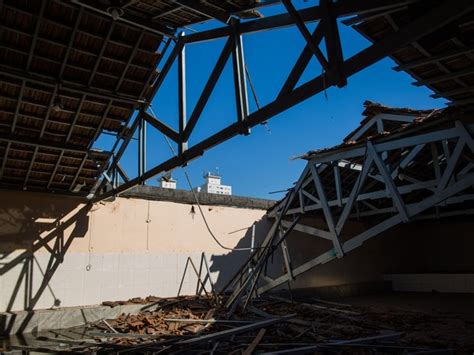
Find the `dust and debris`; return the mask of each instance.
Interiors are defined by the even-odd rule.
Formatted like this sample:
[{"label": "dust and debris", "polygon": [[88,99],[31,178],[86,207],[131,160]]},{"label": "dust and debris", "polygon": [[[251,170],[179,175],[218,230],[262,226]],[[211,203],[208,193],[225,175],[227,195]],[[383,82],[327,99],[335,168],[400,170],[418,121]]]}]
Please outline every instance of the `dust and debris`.
[{"label": "dust and debris", "polygon": [[[44,349],[47,343],[53,351],[60,345],[61,352],[79,352],[170,353],[203,353],[226,354],[276,353],[283,351],[290,353],[339,353],[382,354],[389,353],[401,354],[435,350],[460,353],[471,353],[474,349],[474,322],[448,313],[430,313],[335,303],[313,298],[293,300],[269,294],[256,299],[244,311],[238,308],[231,314],[221,305],[226,297],[185,296],[170,298],[135,298],[125,302],[145,304],[140,314],[122,314],[116,318],[99,321],[85,326],[56,331],[43,332],[36,335],[37,347]],[[123,302],[104,302],[111,306]]]}]

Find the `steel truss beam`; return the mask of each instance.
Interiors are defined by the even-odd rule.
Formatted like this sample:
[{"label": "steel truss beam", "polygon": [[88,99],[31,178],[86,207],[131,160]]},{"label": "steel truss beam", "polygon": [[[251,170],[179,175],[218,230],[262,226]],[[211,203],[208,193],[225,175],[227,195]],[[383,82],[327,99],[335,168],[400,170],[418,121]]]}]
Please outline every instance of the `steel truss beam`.
[{"label": "steel truss beam", "polygon": [[[342,17],[357,14],[362,14],[367,12],[388,10],[419,1],[417,0],[369,0],[365,1],[351,0],[342,0],[334,3],[334,8],[333,15],[336,17]],[[242,35],[252,33],[273,29],[282,28],[295,25],[295,19],[289,14],[282,14],[271,16],[265,18],[246,22],[242,24],[239,31]],[[186,43],[193,43],[221,38],[231,35],[232,29],[228,27],[222,27],[202,32],[196,33],[186,36]],[[298,11],[300,18],[305,22],[314,22],[323,19],[324,13],[320,6],[314,6]]]},{"label": "steel truss beam", "polygon": [[[326,230],[305,225],[299,222],[292,229],[316,237],[333,241],[333,247],[321,253],[309,261],[286,272],[273,280],[267,276],[261,279],[257,294],[265,292],[286,282],[318,265],[323,264],[341,255],[333,239],[340,236],[348,222],[353,218],[372,217],[371,227],[360,233],[352,236],[348,230],[341,245],[342,253],[347,253],[360,246],[369,239],[379,235],[386,230],[398,224],[417,219],[432,218],[473,213],[461,205],[465,201],[474,200],[474,195],[468,192],[474,185],[473,165],[468,154],[474,154],[474,125],[467,126],[461,121],[456,121],[434,131],[405,137],[379,139],[375,142],[367,141],[364,147],[357,146],[341,151],[318,155],[309,160],[306,168],[299,180],[304,182],[296,185],[293,191],[274,210],[272,214],[276,224],[288,227],[293,224],[286,218],[298,219],[310,211],[321,212],[314,217],[327,223]],[[320,177],[323,173],[330,172],[329,167],[337,166],[340,174],[351,170],[349,164],[337,164],[343,159],[359,159],[363,158],[357,177],[353,182],[350,190],[339,188],[340,178],[328,179],[334,186],[324,186]],[[401,178],[399,172],[414,164],[418,169],[422,165],[432,170],[431,176],[424,180],[419,180],[408,177]],[[336,198],[328,201],[325,194],[329,190],[336,190]],[[438,165],[429,162],[430,150],[438,157]],[[376,169],[382,181],[369,179],[369,172],[374,173]],[[375,181],[379,186],[383,183],[380,190],[367,189]],[[315,191],[310,193],[305,190],[311,187],[311,182],[315,184]],[[439,208],[449,206],[448,212],[440,212]],[[358,206],[362,202],[366,210],[361,212]],[[304,197],[295,199],[296,194]],[[297,207],[287,208],[295,203]],[[436,213],[428,212],[434,208]],[[337,222],[334,228],[334,218]]]},{"label": "steel truss beam", "polygon": [[[337,2],[325,1],[322,5],[296,11],[289,0],[285,2],[290,13],[240,23],[233,20],[225,27],[178,37],[174,47],[153,85],[149,98],[141,107],[136,120],[147,120],[153,127],[178,144],[178,154],[122,185],[103,193],[106,181],[102,181],[94,198],[96,201],[120,193],[157,175],[181,166],[202,155],[207,150],[239,134],[248,134],[251,127],[264,123],[276,115],[334,85],[343,86],[349,77],[389,55],[398,49],[424,37],[457,19],[474,8],[474,4],[468,0],[445,1],[376,44],[372,45],[347,59],[343,58],[340,40],[337,29],[337,17],[355,14],[390,11],[418,0],[404,1],[373,0],[369,1],[342,0]],[[279,28],[297,24],[306,40],[306,45],[290,73],[278,96],[272,102],[252,112],[248,109],[243,45],[242,35],[267,29]],[[188,141],[231,54],[233,62],[234,82],[238,117],[237,121],[218,132],[191,146],[188,145]],[[186,95],[184,53],[186,45],[206,40],[213,40],[224,37],[228,39],[188,120],[185,99]],[[179,71],[179,132],[175,131],[147,113],[150,102],[161,86],[175,61],[178,62]],[[294,88],[308,64],[312,55],[317,55],[325,71],[320,75],[296,88]],[[116,155],[105,173],[110,176],[123,153]],[[322,58],[318,45],[324,38],[329,56]],[[307,30],[305,22],[320,21],[312,35]],[[130,127],[129,133],[133,135],[139,123]],[[130,140],[124,139],[120,150],[125,149]]]}]

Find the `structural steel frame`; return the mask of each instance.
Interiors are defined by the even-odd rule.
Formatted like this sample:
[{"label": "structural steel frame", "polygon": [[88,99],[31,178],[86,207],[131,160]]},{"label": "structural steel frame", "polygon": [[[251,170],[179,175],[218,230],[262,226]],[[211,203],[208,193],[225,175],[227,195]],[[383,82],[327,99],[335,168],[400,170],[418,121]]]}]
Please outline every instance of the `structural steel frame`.
[{"label": "structural steel frame", "polygon": [[[466,125],[460,120],[451,120],[449,126],[410,136],[392,137],[375,141],[367,140],[365,144],[322,152],[310,158],[298,181],[283,200],[268,215],[275,220],[260,248],[251,256],[227,287],[234,290],[226,305],[231,308],[246,298],[246,304],[250,298],[274,288],[317,266],[341,257],[360,246],[366,241],[396,225],[420,218],[434,218],[474,213],[473,209],[466,209],[462,203],[474,199],[474,195],[466,192],[474,185],[474,165],[464,152],[474,153],[474,124]],[[330,240],[332,247],[299,266],[293,268],[285,241],[294,230],[319,238]],[[370,128],[376,126],[379,132],[383,132],[383,123],[389,121],[412,122],[415,117],[407,115],[378,114],[353,134],[352,138],[359,137]],[[281,248],[285,273],[277,278],[270,278],[263,272],[276,248]],[[345,233],[342,241],[342,231],[351,218],[370,217],[377,217],[376,223],[359,234]],[[407,167],[420,160],[433,171],[425,180],[419,180],[402,173]],[[300,223],[300,217],[307,215],[315,215],[326,223],[327,229],[317,228]],[[348,171],[357,172],[357,177],[349,190],[342,188],[341,174]],[[321,173],[334,168],[332,187],[321,183]],[[363,192],[363,188],[374,182],[383,183],[383,188]],[[336,191],[336,198],[329,200],[325,193],[331,189]],[[366,212],[359,212],[357,204],[363,204],[369,208]],[[423,153],[431,153],[431,162],[419,156]],[[373,204],[382,200],[387,207],[378,208]],[[416,198],[407,201],[406,196],[419,193]],[[427,215],[422,213],[434,208],[435,212]],[[449,207],[448,213],[439,209]],[[247,270],[257,270],[250,274]]]},{"label": "structural steel frame", "polygon": [[[445,1],[379,42],[372,45],[349,58],[344,59],[338,31],[338,18],[355,14],[359,15],[389,12],[418,0],[373,0],[367,1],[343,0],[336,2],[329,0],[321,0],[319,5],[297,11],[289,0],[282,1],[288,12],[261,19],[243,22],[231,18],[224,27],[177,37],[172,39],[175,44],[157,79],[153,84],[152,93],[146,102],[142,104],[126,135],[119,137],[121,144],[104,173],[104,178],[96,185],[93,200],[97,201],[120,193],[157,175],[185,165],[190,161],[203,155],[205,151],[239,134],[248,135],[252,127],[265,122],[274,116],[334,85],[341,87],[347,84],[347,78],[370,66],[399,49],[437,30],[474,9],[474,4],[467,0]],[[251,112],[249,111],[244,51],[242,37],[246,34],[290,26],[295,25],[305,39],[306,44],[276,98],[270,103]],[[144,152],[140,153],[142,158],[140,175],[133,179],[125,179],[122,185],[119,178],[107,186],[107,182],[111,182],[110,176],[117,176],[118,164],[128,144],[141,122],[146,122],[178,145],[178,153],[173,157],[150,169],[145,169]],[[187,143],[230,56],[232,59],[232,66],[237,113],[237,121],[218,132],[191,146]],[[188,44],[225,38],[226,42],[201,94],[188,119],[186,99],[185,49]],[[174,62],[178,62],[179,118],[179,130],[175,130],[148,112],[151,101],[161,87]],[[296,86],[313,55],[324,70],[322,74],[297,87]],[[311,34],[305,24],[311,22],[317,22],[316,28]],[[318,48],[323,39],[327,50],[327,56]],[[146,146],[141,142],[142,149],[146,150]]]}]

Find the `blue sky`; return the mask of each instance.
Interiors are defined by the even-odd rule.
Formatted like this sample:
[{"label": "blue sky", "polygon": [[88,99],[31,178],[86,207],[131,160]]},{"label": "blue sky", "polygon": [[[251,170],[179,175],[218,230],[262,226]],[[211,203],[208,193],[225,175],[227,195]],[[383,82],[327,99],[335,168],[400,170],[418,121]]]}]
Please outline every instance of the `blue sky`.
[{"label": "blue sky", "polygon": [[[444,107],[444,99],[430,99],[431,90],[410,85],[415,80],[406,74],[393,71],[394,62],[389,59],[385,59],[349,78],[345,88],[329,88],[326,93],[319,94],[269,120],[267,127],[257,125],[249,136],[238,136],[208,151],[201,157],[189,163],[187,168],[194,187],[203,184],[203,172],[218,170],[222,177],[222,183],[232,185],[234,195],[276,199],[282,197],[282,193],[269,193],[289,188],[298,177],[304,165],[303,161],[290,159],[310,150],[336,145],[351,131],[356,127],[362,118],[363,102],[369,100],[391,106],[429,109]],[[243,39],[246,62],[261,106],[273,101],[305,44],[304,39],[295,27],[244,35]],[[216,132],[236,120],[231,64],[230,59],[190,139],[191,145]],[[187,90],[188,118],[194,106],[224,44],[224,39],[187,46],[186,50]],[[177,129],[177,74],[175,65],[152,102],[153,110],[162,121]],[[171,153],[162,135],[151,127],[148,127],[148,148],[147,165],[148,169],[171,157]],[[368,41],[350,27],[340,24],[340,31],[343,47],[344,57],[348,58],[369,45]],[[132,178],[137,175],[137,141],[132,141],[120,163]],[[299,84],[320,74],[322,69],[313,57]],[[188,189],[182,169],[178,168],[173,173],[180,189]],[[109,149],[113,136],[100,138],[95,146]],[[282,11],[279,5],[264,10],[265,16]],[[199,30],[217,26],[213,23],[192,27]],[[256,107],[249,88],[249,101],[252,112]],[[159,176],[150,180],[147,184],[156,185]],[[309,25],[309,30],[313,29],[315,25]]]}]

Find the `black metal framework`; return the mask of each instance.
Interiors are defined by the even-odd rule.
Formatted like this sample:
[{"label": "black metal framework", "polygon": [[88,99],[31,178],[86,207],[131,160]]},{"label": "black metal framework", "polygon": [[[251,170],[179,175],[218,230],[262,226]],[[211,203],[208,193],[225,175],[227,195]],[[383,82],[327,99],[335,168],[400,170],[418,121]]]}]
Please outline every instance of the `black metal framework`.
[{"label": "black metal framework", "polygon": [[[474,10],[474,4],[470,0],[438,1],[429,5],[423,13],[377,42],[349,58],[344,59],[338,28],[338,18],[351,15],[365,16],[369,18],[375,14],[379,16],[422,1],[412,0],[399,1],[375,0],[366,1],[344,0],[335,2],[331,0],[321,0],[319,5],[297,11],[290,0],[283,0],[287,12],[261,19],[243,22],[233,19],[217,18],[228,25],[216,29],[180,36],[174,39],[175,45],[152,88],[148,101],[142,105],[136,117],[129,127],[128,134],[122,137],[121,145],[110,164],[101,183],[97,187],[95,201],[100,200],[124,191],[159,174],[187,164],[191,160],[203,155],[205,151],[239,134],[249,134],[251,128],[268,120],[274,116],[334,85],[341,87],[346,85],[348,78],[398,50],[440,30],[445,26]],[[276,98],[270,103],[251,112],[249,111],[245,62],[242,37],[246,34],[289,26],[295,25],[306,40],[306,44]],[[127,179],[120,185],[115,180],[111,188],[105,188],[111,176],[117,176],[116,170],[119,162],[133,134],[144,120],[179,146],[177,155],[142,173],[135,179]],[[237,112],[237,121],[218,132],[191,146],[187,143],[226,64],[231,56]],[[195,106],[187,116],[186,94],[185,49],[188,44],[224,38],[226,42]],[[175,130],[147,112],[151,100],[163,83],[174,62],[178,62],[179,112],[179,131]],[[313,55],[317,59],[323,70],[322,74],[297,87],[296,86]],[[311,34],[306,26],[307,22],[318,22],[316,29]],[[322,52],[318,45],[324,40],[327,51],[327,56]],[[181,5],[188,6],[185,1],[178,1]]]}]

